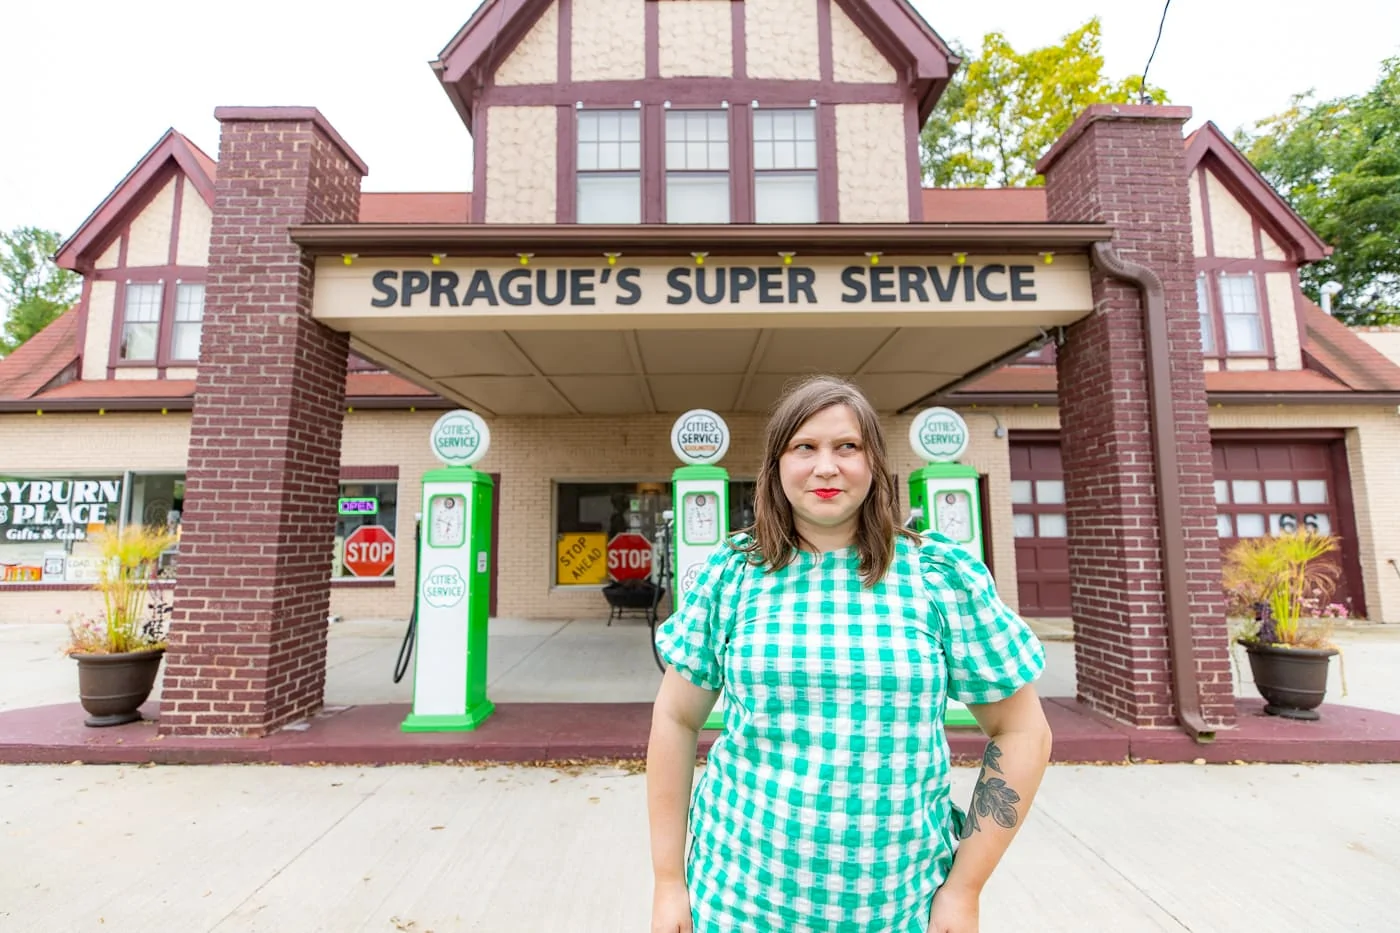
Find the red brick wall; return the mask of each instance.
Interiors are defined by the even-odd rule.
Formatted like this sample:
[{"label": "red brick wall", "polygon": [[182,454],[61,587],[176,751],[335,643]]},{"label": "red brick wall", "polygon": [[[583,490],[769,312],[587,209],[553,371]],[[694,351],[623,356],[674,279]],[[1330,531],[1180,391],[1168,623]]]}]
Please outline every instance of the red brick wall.
[{"label": "red brick wall", "polygon": [[[1109,715],[1137,726],[1166,727],[1175,724],[1153,455],[1142,298],[1136,286],[1095,271],[1092,278],[1096,314],[1072,327],[1058,354],[1059,391],[1068,514],[1071,582],[1080,699]],[[1195,667],[1202,682],[1202,704],[1207,721],[1224,727],[1233,724],[1234,710],[1214,516],[1211,451],[1195,295],[1190,213],[1181,126],[1190,111],[1174,108],[1125,108],[1094,107],[1044,161],[1049,220],[1104,222],[1115,226],[1114,248],[1126,259],[1147,266],[1161,278],[1165,291],[1176,447],[1184,515]]]},{"label": "red brick wall", "polygon": [[169,734],[262,734],[320,708],[325,678],[327,618],[348,347],[346,339],[310,319],[313,271],[285,230],[302,222],[353,222],[357,216],[362,165],[313,110],[276,112],[236,110],[217,113],[223,123],[212,230],[202,349],[192,424],[178,589],[162,696],[160,731]]}]

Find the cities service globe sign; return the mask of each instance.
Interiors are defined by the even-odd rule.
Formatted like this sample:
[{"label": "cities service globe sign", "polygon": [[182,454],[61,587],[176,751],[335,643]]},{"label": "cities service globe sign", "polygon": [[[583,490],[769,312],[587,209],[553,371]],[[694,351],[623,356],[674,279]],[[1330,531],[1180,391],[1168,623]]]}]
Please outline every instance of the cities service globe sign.
[{"label": "cities service globe sign", "polygon": [[958,413],[948,408],[934,407],[920,412],[911,424],[909,439],[914,452],[926,461],[934,463],[953,462],[963,455],[968,447],[970,436],[966,422]]},{"label": "cities service globe sign", "polygon": [[434,424],[430,436],[432,450],[437,459],[449,466],[470,466],[482,459],[490,447],[490,431],[485,422],[474,412],[458,410],[445,414]]}]

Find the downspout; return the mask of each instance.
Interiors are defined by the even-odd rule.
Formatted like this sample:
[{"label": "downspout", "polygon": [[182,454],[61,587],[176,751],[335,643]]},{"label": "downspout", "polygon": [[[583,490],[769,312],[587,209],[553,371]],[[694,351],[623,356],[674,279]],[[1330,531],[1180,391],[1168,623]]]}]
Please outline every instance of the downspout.
[{"label": "downspout", "polygon": [[1160,279],[1151,269],[1123,258],[1106,242],[1093,243],[1091,256],[1095,265],[1110,275],[1138,286],[1143,298],[1145,317],[1144,333],[1158,512],[1159,538],[1164,579],[1165,608],[1176,715],[1183,729],[1198,743],[1213,742],[1215,729],[1206,723],[1202,712],[1200,683],[1194,659],[1179,469],[1164,290]]}]

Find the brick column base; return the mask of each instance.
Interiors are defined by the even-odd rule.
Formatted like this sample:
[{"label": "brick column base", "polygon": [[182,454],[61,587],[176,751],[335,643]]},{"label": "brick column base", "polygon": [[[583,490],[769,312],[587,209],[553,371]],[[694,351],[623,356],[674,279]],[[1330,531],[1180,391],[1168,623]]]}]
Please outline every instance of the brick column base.
[{"label": "brick column base", "polygon": [[1095,314],[1070,328],[1057,356],[1062,454],[1065,471],[1071,582],[1079,697],[1083,702],[1123,722],[1142,727],[1170,727],[1178,723],[1168,625],[1189,626],[1192,649],[1181,661],[1209,728],[1228,728],[1235,717],[1214,510],[1211,446],[1194,284],[1195,266],[1181,124],[1191,117],[1188,108],[1097,104],[1088,109],[1036,167],[1046,176],[1049,220],[1057,222],[1102,222],[1115,226],[1114,251],[1155,273],[1164,284],[1168,364],[1173,412],[1157,429],[1173,433],[1180,501],[1166,506],[1182,518],[1184,535],[1187,602],[1168,620],[1157,488],[1143,298],[1136,286],[1097,269],[1091,274]]},{"label": "brick column base", "polygon": [[348,345],[345,335],[330,331],[309,317],[313,269],[286,235],[290,224],[355,221],[364,166],[316,110],[303,108],[226,108],[215,112],[223,124],[211,237],[209,278],[189,454],[186,501],[176,597],[162,698],[160,733],[188,735],[261,735],[318,709],[322,701]]}]

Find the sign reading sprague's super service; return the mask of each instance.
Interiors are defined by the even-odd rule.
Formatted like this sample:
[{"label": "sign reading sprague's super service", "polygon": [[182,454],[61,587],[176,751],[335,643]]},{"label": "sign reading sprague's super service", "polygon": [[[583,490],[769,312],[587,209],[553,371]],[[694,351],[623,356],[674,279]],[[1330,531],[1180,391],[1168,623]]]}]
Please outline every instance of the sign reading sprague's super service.
[{"label": "sign reading sprague's super service", "polygon": [[687,326],[703,326],[697,314],[709,315],[711,326],[717,318],[733,315],[769,317],[812,316],[812,325],[827,315],[858,311],[890,319],[968,317],[1022,318],[1038,326],[1075,321],[1093,308],[1087,258],[1067,253],[1048,264],[1043,256],[1019,254],[872,255],[865,259],[855,256],[768,257],[754,256],[641,257],[611,264],[592,256],[537,256],[524,265],[505,257],[473,259],[445,256],[436,265],[427,260],[359,257],[348,265],[328,257],[318,260],[313,316],[328,322],[397,321],[413,317],[453,318],[479,326],[520,326],[524,318],[587,317],[605,319],[684,317]]}]

